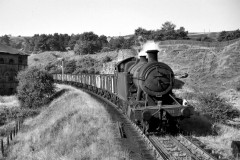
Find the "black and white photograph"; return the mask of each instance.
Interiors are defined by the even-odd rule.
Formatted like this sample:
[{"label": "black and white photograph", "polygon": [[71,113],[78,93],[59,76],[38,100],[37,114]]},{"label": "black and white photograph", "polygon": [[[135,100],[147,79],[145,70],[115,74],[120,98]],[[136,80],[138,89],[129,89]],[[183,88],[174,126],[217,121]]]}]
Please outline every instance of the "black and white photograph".
[{"label": "black and white photograph", "polygon": [[0,160],[240,160],[240,0],[0,0]]}]

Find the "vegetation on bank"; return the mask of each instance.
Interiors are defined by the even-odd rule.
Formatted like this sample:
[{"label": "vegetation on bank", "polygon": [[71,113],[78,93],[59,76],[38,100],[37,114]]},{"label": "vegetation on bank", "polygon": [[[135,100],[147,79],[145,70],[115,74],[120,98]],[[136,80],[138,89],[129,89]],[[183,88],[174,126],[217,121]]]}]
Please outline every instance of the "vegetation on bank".
[{"label": "vegetation on bank", "polygon": [[[99,73],[101,69],[102,62],[91,57],[87,56],[77,60],[73,59],[68,59],[64,60],[64,73],[66,74],[70,74],[87,73]],[[61,70],[63,70],[59,67],[60,61],[54,61],[56,62],[51,62],[46,65],[45,68],[49,73],[61,73]]]},{"label": "vegetation on bank", "polygon": [[[20,118],[23,119],[37,115],[40,111],[42,106],[46,104],[52,100],[52,98],[55,92],[53,80],[52,76],[48,72],[41,68],[33,67],[31,67],[19,73],[17,78],[19,82],[19,84],[17,88],[17,94],[9,97],[5,96],[1,96],[0,99],[0,126],[4,125]],[[0,129],[0,134],[5,136],[6,130],[2,132],[1,127]]]},{"label": "vegetation on bank", "polygon": [[51,104],[36,117],[25,121],[24,126],[25,129],[20,133],[18,135],[12,146],[10,147],[7,159],[23,159],[27,160],[34,159],[38,160],[43,159],[55,160],[56,159],[123,159],[127,157],[123,147],[118,144],[115,137],[121,135],[115,134],[119,132],[116,127],[109,118],[109,116],[103,105],[94,99],[89,95],[72,87],[62,85],[58,85],[60,91],[62,90],[66,90],[66,92],[58,98],[51,102]]},{"label": "vegetation on bank", "polygon": [[147,30],[140,27],[136,29],[134,34],[130,36],[108,37],[104,35],[99,36],[92,32],[85,32],[81,34],[72,35],[64,34],[60,34],[56,33],[47,35],[48,34],[36,34],[32,37],[18,37],[19,41],[17,42],[11,41],[10,37],[6,35],[0,37],[0,43],[6,44],[29,53],[37,53],[47,51],[59,51],[74,50],[75,54],[82,55],[89,54],[93,54],[104,51],[112,51],[118,49],[130,49],[134,45],[141,45],[141,43],[147,40],[153,40],[157,41],[161,40],[178,39],[189,39],[187,35],[188,33],[183,26],[176,30],[176,25],[170,22],[165,22],[160,29],[154,30]]},{"label": "vegetation on bank", "polygon": [[197,97],[199,102],[197,108],[202,115],[206,115],[212,122],[217,123],[221,123],[226,124],[228,120],[232,120],[235,118],[240,117],[240,111],[233,107],[226,99],[222,98],[215,93],[199,93]]},{"label": "vegetation on bank", "polygon": [[17,78],[19,82],[17,89],[17,95],[22,107],[25,108],[37,108],[49,102],[51,97],[54,93],[54,81],[52,75],[50,74],[45,70],[41,68],[35,67],[30,67],[25,70],[21,71],[18,75]]}]

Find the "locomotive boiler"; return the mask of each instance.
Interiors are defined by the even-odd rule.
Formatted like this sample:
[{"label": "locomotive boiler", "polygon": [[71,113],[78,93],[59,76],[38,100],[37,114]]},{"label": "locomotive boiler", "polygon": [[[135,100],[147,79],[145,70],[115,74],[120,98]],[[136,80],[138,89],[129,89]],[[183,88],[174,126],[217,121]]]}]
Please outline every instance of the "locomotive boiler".
[{"label": "locomotive boiler", "polygon": [[190,117],[193,113],[193,107],[188,105],[183,105],[183,100],[176,97],[172,92],[173,87],[174,83],[174,74],[171,68],[166,64],[158,61],[158,50],[147,50],[148,58],[147,60],[146,56],[140,56],[140,59],[133,58],[129,58],[120,62],[116,66],[116,73],[115,73],[117,80],[117,93],[120,98],[122,102],[121,105],[124,111],[132,121],[141,126],[145,132],[174,132],[178,130],[178,122],[180,119]]}]

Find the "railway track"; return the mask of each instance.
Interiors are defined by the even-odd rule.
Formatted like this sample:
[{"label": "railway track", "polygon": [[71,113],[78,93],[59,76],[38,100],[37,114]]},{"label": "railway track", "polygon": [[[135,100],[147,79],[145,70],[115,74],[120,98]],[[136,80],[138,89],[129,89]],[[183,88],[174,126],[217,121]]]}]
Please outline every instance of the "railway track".
[{"label": "railway track", "polygon": [[208,153],[212,151],[203,149],[205,146],[195,139],[191,137],[187,137],[181,134],[177,136],[167,135],[162,136],[152,135],[146,136],[138,126],[134,123],[124,114],[123,114],[121,109],[115,104],[109,100],[106,99],[97,94],[90,91],[86,89],[82,89],[97,98],[105,102],[113,108],[118,112],[118,121],[120,121],[122,127],[122,131],[126,136],[131,138],[140,149],[140,155],[138,155],[138,159],[149,160],[222,160],[217,154],[213,153]]},{"label": "railway track", "polygon": [[[154,152],[154,148],[151,148],[149,144],[151,142],[149,141],[148,143],[146,142],[147,138],[142,132],[140,129],[138,129],[140,128],[130,121],[126,115],[122,114],[122,112],[117,105],[116,105],[110,101],[100,96],[85,89],[83,90],[89,93],[95,97],[103,101],[109,105],[112,106],[112,110],[113,109],[118,113],[116,113],[118,117],[117,120],[119,122],[123,125],[123,128],[124,132],[128,138],[131,138],[134,142],[140,149],[139,153],[142,153],[140,154],[134,155],[137,156],[137,159],[148,160],[157,160],[156,155],[157,151]],[[158,159],[161,160],[165,160],[163,159]],[[130,159],[132,159],[131,157]]]}]

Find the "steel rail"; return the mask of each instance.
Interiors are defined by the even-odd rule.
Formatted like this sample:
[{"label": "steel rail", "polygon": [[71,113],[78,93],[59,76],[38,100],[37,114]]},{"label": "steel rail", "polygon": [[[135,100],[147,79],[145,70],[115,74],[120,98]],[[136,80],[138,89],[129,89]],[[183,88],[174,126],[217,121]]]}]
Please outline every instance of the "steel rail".
[{"label": "steel rail", "polygon": [[178,137],[178,141],[182,144],[187,148],[189,149],[189,151],[197,157],[200,157],[205,160],[216,160],[218,159],[214,157],[203,149],[198,146],[192,141],[188,138],[181,134]]}]

